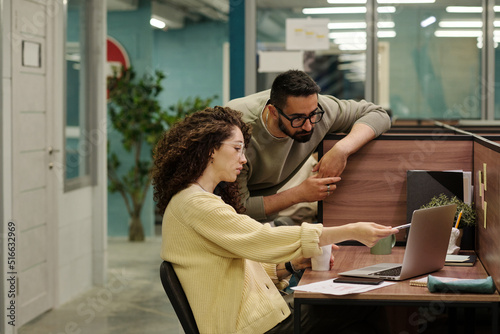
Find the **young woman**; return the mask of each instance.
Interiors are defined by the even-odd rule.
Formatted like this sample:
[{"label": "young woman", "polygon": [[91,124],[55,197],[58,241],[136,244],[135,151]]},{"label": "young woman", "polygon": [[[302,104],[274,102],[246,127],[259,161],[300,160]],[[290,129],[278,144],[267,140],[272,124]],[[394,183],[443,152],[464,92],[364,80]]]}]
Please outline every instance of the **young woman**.
[{"label": "young woman", "polygon": [[[293,330],[291,309],[278,289],[286,287],[286,277],[290,275],[288,262],[294,259],[296,265],[308,266],[308,262],[303,260],[321,253],[320,246],[353,239],[371,247],[380,239],[398,231],[394,229],[373,223],[362,222],[336,227],[324,227],[320,224],[303,224],[299,226],[272,227],[268,224],[262,224],[243,214],[244,208],[241,203],[236,179],[246,161],[245,148],[250,138],[250,128],[241,119],[241,113],[228,108],[216,107],[194,113],[172,127],[161,139],[155,148],[154,157],[155,168],[153,172],[154,197],[163,215],[161,258],[172,263],[186,294],[201,333],[287,333]],[[342,314],[332,314],[328,317],[315,317],[312,313],[307,325],[314,330],[321,326],[346,326],[363,319],[366,313],[358,312],[353,316],[351,309],[349,318]]]}]

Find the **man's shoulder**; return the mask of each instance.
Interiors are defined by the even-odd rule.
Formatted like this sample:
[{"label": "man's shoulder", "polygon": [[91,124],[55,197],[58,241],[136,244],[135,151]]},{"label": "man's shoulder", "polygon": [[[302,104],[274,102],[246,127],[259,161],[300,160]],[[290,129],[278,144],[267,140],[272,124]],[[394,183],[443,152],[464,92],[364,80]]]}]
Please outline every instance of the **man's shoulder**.
[{"label": "man's shoulder", "polygon": [[263,109],[270,95],[270,90],[263,91],[229,101],[226,105],[228,107],[243,113],[243,118],[245,122],[251,121],[259,117],[260,113]]},{"label": "man's shoulder", "polygon": [[318,94],[318,101],[322,106],[323,107],[330,107],[328,108],[334,107],[338,107],[338,105],[343,101],[335,96],[329,95]]}]

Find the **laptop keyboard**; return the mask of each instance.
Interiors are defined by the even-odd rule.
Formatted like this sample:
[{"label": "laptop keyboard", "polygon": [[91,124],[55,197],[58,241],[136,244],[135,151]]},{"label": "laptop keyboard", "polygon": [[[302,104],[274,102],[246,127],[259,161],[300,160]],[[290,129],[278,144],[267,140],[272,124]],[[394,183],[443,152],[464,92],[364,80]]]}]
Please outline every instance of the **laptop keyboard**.
[{"label": "laptop keyboard", "polygon": [[401,273],[402,266],[399,267],[393,268],[373,273],[373,275],[378,276],[399,276]]}]

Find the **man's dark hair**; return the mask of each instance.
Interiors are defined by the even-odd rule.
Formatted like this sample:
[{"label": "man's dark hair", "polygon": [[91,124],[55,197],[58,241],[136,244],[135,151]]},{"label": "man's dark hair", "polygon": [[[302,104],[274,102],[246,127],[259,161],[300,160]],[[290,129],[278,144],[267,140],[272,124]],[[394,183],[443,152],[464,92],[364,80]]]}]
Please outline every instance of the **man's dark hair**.
[{"label": "man's dark hair", "polygon": [[289,71],[279,74],[275,79],[272,85],[270,99],[270,103],[282,109],[286,106],[288,96],[301,97],[306,97],[320,92],[320,88],[309,75],[302,71],[296,70],[289,70]]}]

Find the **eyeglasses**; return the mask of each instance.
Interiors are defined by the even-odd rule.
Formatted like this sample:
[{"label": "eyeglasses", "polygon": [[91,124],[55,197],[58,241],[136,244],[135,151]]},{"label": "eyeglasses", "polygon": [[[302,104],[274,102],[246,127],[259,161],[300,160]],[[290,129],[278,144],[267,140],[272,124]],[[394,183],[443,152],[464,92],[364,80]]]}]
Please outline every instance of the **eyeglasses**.
[{"label": "eyeglasses", "polygon": [[288,121],[290,121],[292,127],[295,128],[299,128],[303,126],[307,120],[309,120],[311,124],[315,124],[321,121],[322,118],[324,114],[324,110],[322,108],[320,104],[318,104],[318,108],[314,111],[309,114],[309,116],[299,116],[291,118],[284,113],[281,109],[275,106],[274,106],[278,112],[280,114],[285,117]]},{"label": "eyeglasses", "polygon": [[245,156],[246,148],[243,142],[231,141],[225,141],[220,143],[223,144],[230,145],[236,148],[241,158],[244,158]]}]

